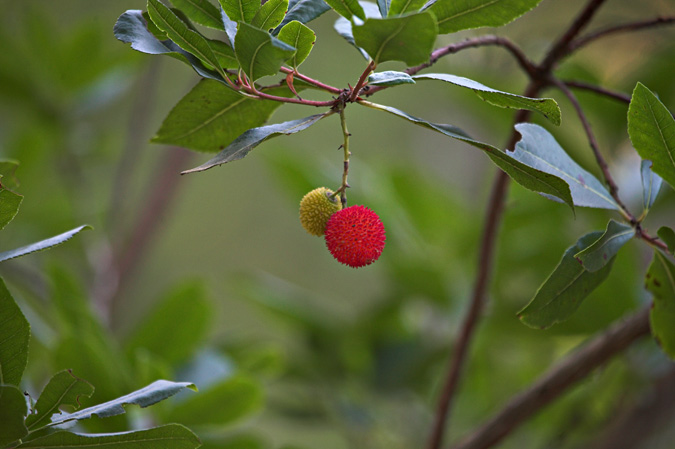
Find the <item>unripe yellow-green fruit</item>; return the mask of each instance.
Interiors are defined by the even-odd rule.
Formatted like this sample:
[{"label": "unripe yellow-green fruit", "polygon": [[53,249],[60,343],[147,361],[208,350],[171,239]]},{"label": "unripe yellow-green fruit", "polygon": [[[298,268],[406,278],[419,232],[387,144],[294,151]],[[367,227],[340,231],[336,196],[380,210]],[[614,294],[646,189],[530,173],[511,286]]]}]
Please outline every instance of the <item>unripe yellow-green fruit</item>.
[{"label": "unripe yellow-green fruit", "polygon": [[326,224],[331,216],[336,212],[342,209],[342,204],[340,199],[337,195],[331,198],[333,191],[324,187],[320,187],[311,191],[304,196],[300,203],[300,220],[303,227],[308,233],[318,236],[322,236],[325,234]]}]

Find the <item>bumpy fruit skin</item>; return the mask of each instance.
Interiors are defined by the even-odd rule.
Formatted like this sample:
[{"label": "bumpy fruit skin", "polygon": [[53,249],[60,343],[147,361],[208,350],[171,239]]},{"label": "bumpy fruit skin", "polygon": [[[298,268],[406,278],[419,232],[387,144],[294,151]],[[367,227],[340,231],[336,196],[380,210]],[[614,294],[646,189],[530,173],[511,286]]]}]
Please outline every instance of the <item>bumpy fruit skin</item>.
[{"label": "bumpy fruit skin", "polygon": [[304,196],[300,203],[300,220],[303,227],[308,233],[318,236],[324,236],[327,223],[330,217],[336,212],[342,209],[342,204],[339,197],[329,198],[333,191],[324,187],[320,187],[311,191]]},{"label": "bumpy fruit skin", "polygon": [[365,206],[355,205],[346,208],[332,215],[326,226],[325,240],[327,247],[335,259],[344,264],[356,268],[371,264],[379,258],[385,245],[386,236],[384,226],[377,214]]}]

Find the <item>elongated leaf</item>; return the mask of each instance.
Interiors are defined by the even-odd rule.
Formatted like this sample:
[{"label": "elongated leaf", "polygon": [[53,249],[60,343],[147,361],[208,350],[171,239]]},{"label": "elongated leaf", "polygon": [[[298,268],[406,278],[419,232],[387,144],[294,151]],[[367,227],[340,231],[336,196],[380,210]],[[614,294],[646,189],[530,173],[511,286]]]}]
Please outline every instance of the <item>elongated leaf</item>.
[{"label": "elongated leaf", "polygon": [[51,449],[70,449],[74,448],[85,449],[113,448],[120,449],[195,449],[202,445],[199,439],[192,431],[178,424],[169,424],[150,429],[137,431],[102,434],[81,434],[64,431],[56,432],[21,444],[16,448]]},{"label": "elongated leaf", "polygon": [[365,20],[365,14],[362,7],[358,2],[358,0],[325,0],[327,4],[339,14],[346,18],[346,19],[351,20],[354,15],[362,20]]},{"label": "elongated leaf", "polygon": [[617,254],[621,247],[627,243],[635,234],[635,230],[629,225],[610,220],[604,233],[599,239],[590,246],[574,255],[582,264],[587,271],[594,272],[604,267]]},{"label": "elongated leaf", "polygon": [[555,125],[560,125],[561,121],[561,112],[556,101],[550,98],[531,98],[496,90],[470,79],[448,74],[429,74],[417,75],[412,78],[419,80],[427,79],[444,81],[452,84],[470,89],[476,93],[480,98],[492,105],[505,108],[520,109],[526,109],[540,113]]},{"label": "elongated leaf", "polygon": [[250,23],[261,6],[261,0],[219,0],[221,7],[230,19],[236,22]]},{"label": "elongated leaf", "polygon": [[327,11],[331,9],[324,0],[290,0],[287,14],[281,23],[272,33],[273,35],[277,35],[284,26],[292,21],[297,21],[303,24],[305,24],[317,18]]},{"label": "elongated leaf", "polygon": [[0,278],[0,323],[3,323],[0,327],[0,383],[15,385],[19,385],[27,362],[28,346],[30,338],[30,328],[29,324],[8,290],[2,278]]},{"label": "elongated leaf", "polygon": [[652,165],[651,161],[643,160],[641,163],[641,175],[643,190],[643,209],[646,213],[650,209],[659,193],[662,183],[662,178],[651,170]]},{"label": "elongated leaf", "polygon": [[661,226],[657,232],[658,237],[667,245],[669,253],[672,255],[675,254],[675,231],[667,226]]},{"label": "elongated leaf", "polygon": [[17,214],[24,196],[15,193],[7,189],[0,187],[0,230],[4,228]]},{"label": "elongated leaf", "polygon": [[628,131],[632,144],[643,159],[652,161],[652,170],[663,178],[671,187],[675,188],[675,119],[659,99],[646,87],[638,82],[634,90],[628,113]]},{"label": "elongated leaf", "polygon": [[24,418],[27,413],[27,407],[25,398],[22,392],[14,385],[0,385],[0,447],[4,447],[9,444],[22,438],[28,434],[28,430],[24,423]]},{"label": "elongated leaf", "polygon": [[188,382],[174,382],[163,380],[158,380],[147,386],[131,393],[108,402],[91,407],[69,414],[65,414],[61,417],[57,417],[52,420],[52,425],[58,425],[70,421],[88,419],[93,416],[97,416],[103,418],[111,417],[125,413],[124,405],[133,404],[142,407],[147,407],[170,397],[187,388],[196,391],[196,387],[192,384]]},{"label": "elongated leaf", "polygon": [[534,8],[542,0],[437,0],[429,8],[437,17],[439,28],[439,33],[446,34],[462,30],[483,27],[496,27],[504,25],[519,17]]},{"label": "elongated leaf", "polygon": [[550,198],[554,197],[567,204],[573,209],[572,198],[567,183],[555,176],[533,168],[522,163],[494,147],[488,144],[474,140],[460,129],[449,125],[431,123],[408,114],[395,108],[368,102],[362,100],[360,103],[369,107],[387,112],[417,125],[436,131],[454,139],[459,140],[486,152],[490,159],[516,182],[529,190],[542,194]]},{"label": "elongated leaf", "polygon": [[220,10],[222,22],[227,36],[228,36],[229,45],[234,49],[234,45],[237,32],[238,28],[238,24],[237,21],[230,19],[224,9],[221,6]]},{"label": "elongated leaf", "polygon": [[2,177],[1,181],[4,188],[15,189],[20,185],[15,175],[15,173],[19,166],[19,162],[15,160],[7,159],[0,159],[0,177]]},{"label": "elongated leaf", "polygon": [[391,0],[391,1],[387,15],[390,16],[400,15],[406,13],[415,12],[419,10],[423,6],[427,3],[427,0]]},{"label": "elongated leaf", "polygon": [[386,71],[373,73],[368,77],[368,83],[371,85],[375,85],[390,86],[402,84],[415,84],[414,79],[408,74],[404,72],[392,71]]},{"label": "elongated leaf", "polygon": [[517,143],[515,151],[511,154],[513,158],[539,170],[560,177],[568,183],[575,206],[611,209],[619,209],[618,205],[603,185],[591,174],[582,168],[569,156],[548,131],[538,125],[523,123],[515,126],[523,138]]},{"label": "elongated leaf", "polygon": [[671,358],[675,359],[675,266],[662,254],[658,251],[655,251],[653,260],[646,275],[645,283],[646,287],[653,295],[653,306],[650,313],[650,321],[652,333],[663,349]]},{"label": "elongated leaf", "polygon": [[198,395],[193,396],[182,402],[169,413],[167,420],[182,423],[186,425],[216,425],[223,426],[248,415],[260,408],[262,404],[262,391],[258,383],[245,377],[233,377],[209,388]]},{"label": "elongated leaf", "polygon": [[390,3],[391,5],[391,0],[377,0],[377,4],[380,14],[381,17],[387,17],[389,13]]},{"label": "elongated leaf", "polygon": [[0,262],[18,257],[35,252],[50,248],[65,242],[81,231],[87,229],[93,229],[88,225],[83,225],[64,233],[26,246],[0,253]]},{"label": "elongated leaf", "polygon": [[232,69],[239,68],[239,64],[233,49],[223,41],[208,39],[209,43],[218,61],[219,65],[223,68],[228,69]]},{"label": "elongated leaf", "polygon": [[201,25],[220,30],[223,30],[223,23],[222,23],[219,9],[208,0],[170,0],[177,8],[181,10],[193,21]]},{"label": "elongated leaf", "polygon": [[360,26],[353,26],[352,30],[356,46],[364,49],[372,58],[376,64],[390,60],[402,61],[409,65],[420,64],[428,60],[437,35],[436,21],[432,15],[426,12],[421,12],[399,17],[382,18],[382,19],[369,18]]},{"label": "elongated leaf", "polygon": [[[171,110],[152,142],[171,144],[199,151],[212,153],[222,150],[238,136],[248,129],[262,125],[282,103],[268,100],[258,100],[243,96],[219,83],[209,80],[202,80]],[[279,88],[265,92],[281,96],[292,96],[288,88]]]},{"label": "elongated leaf", "polygon": [[252,20],[251,25],[260,29],[267,31],[273,29],[281,23],[288,9],[289,4],[288,0],[268,0],[258,11]]},{"label": "elongated leaf", "polygon": [[280,40],[295,48],[296,50],[288,61],[291,66],[296,68],[307,58],[311,51],[316,40],[316,35],[312,30],[298,21],[291,21],[282,28],[278,35],[279,40]]},{"label": "elongated leaf", "polygon": [[250,80],[254,81],[261,77],[276,74],[283,63],[291,57],[296,49],[272,36],[267,32],[254,27],[245,23],[240,23],[235,42],[235,53],[242,68]]},{"label": "elongated leaf", "polygon": [[331,114],[332,112],[319,114],[300,119],[285,122],[278,124],[269,125],[257,128],[249,129],[233,141],[230,145],[204,164],[192,169],[184,171],[180,174],[186,174],[196,172],[203,171],[222,164],[243,158],[254,148],[266,140],[270,138],[285,134],[287,135],[299,132],[306,129],[317,122],[321,119]]},{"label": "elongated leaf", "polygon": [[574,313],[585,298],[607,278],[615,259],[611,258],[603,268],[595,272],[589,272],[576,260],[575,255],[587,248],[599,239],[603,233],[599,230],[585,235],[578,240],[576,244],[567,249],[558,265],[549,277],[539,288],[535,296],[525,308],[518,312],[518,316],[523,323],[531,327],[545,329],[556,323],[564,321]]},{"label": "elongated leaf", "polygon": [[[362,48],[357,45],[354,39],[352,22],[340,16],[334,23],[334,28],[338,33],[341,36],[349,43],[357,49],[366,60],[371,59],[370,55]],[[376,18],[378,19],[382,17],[378,8],[378,6],[370,2],[362,2],[361,4],[367,18]],[[363,23],[360,19],[356,18],[354,22],[359,25]]]},{"label": "elongated leaf", "polygon": [[25,423],[29,430],[33,431],[49,424],[52,415],[59,412],[61,406],[70,406],[76,409],[80,407],[80,397],[90,397],[94,391],[94,387],[87,382],[73,375],[70,370],[63,370],[53,376],[43,390],[36,403],[34,409],[34,413],[28,416]]}]

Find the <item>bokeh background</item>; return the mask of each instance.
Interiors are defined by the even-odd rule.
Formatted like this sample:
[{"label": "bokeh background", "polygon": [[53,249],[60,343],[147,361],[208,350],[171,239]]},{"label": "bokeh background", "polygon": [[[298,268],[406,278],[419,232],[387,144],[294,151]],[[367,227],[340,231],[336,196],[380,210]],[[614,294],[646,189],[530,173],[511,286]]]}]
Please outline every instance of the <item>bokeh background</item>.
[{"label": "bokeh background", "polygon": [[[353,105],[346,110],[352,145],[349,204],[365,204],[381,216],[387,230],[387,246],[379,262],[357,271],[334,262],[321,239],[304,233],[296,211],[302,195],[317,186],[338,187],[343,169],[339,120],[333,116],[304,132],[266,142],[241,161],[183,177],[178,172],[203,163],[210,156],[148,143],[171,108],[198,80],[198,75],[173,59],[139,54],[114,38],[111,27],[124,10],[146,8],[143,0],[0,0],[0,156],[20,160],[18,192],[25,196],[19,215],[0,235],[3,250],[51,236],[85,223],[95,228],[61,247],[4,265],[0,270],[33,326],[27,390],[37,394],[53,371],[68,367],[98,387],[91,404],[123,394],[160,377],[196,382],[201,393],[180,396],[155,412],[134,410],[119,419],[85,423],[92,430],[121,430],[171,420],[189,424],[211,448],[410,448],[424,445],[449,353],[472,287],[484,211],[495,168],[480,151],[383,114]],[[585,338],[649,302],[641,280],[651,254],[637,241],[623,249],[607,282],[587,299],[573,318],[544,332],[528,329],[514,317],[556,265],[563,251],[584,233],[606,227],[608,212],[578,209],[575,218],[567,208],[513,185],[510,189],[486,316],[479,329],[452,417],[451,442],[473,428]],[[618,413],[640,403],[673,368],[651,340],[645,340],[576,387],[502,444],[504,448],[570,448],[605,442]],[[675,31],[665,27],[606,38],[567,59],[558,71],[561,78],[589,81],[628,94],[640,80],[675,110]],[[501,147],[511,131],[513,112],[492,107],[465,90],[440,83],[422,82],[383,91],[373,99],[434,122],[457,125],[481,140]],[[639,160],[626,135],[626,105],[579,91],[579,97],[630,208],[640,210]],[[437,46],[481,34],[496,33],[512,39],[537,61],[585,2],[544,0],[537,9],[503,28],[476,30],[440,37]],[[331,28],[338,15],[331,11],[310,24],[317,34],[317,43],[301,72],[341,88],[354,83],[367,62]],[[463,75],[500,90],[521,93],[527,81],[512,59],[500,48],[471,49],[440,60],[431,71]],[[609,0],[589,28],[675,13],[673,0]],[[551,90],[564,112],[559,129],[535,117],[580,164],[598,174],[582,129],[567,100]],[[672,405],[645,431],[639,447],[671,449],[675,435]],[[665,185],[645,225],[650,231],[675,222],[675,193]],[[315,113],[288,104],[277,111],[270,121],[279,122]],[[380,69],[402,70],[400,63],[385,63]]]}]

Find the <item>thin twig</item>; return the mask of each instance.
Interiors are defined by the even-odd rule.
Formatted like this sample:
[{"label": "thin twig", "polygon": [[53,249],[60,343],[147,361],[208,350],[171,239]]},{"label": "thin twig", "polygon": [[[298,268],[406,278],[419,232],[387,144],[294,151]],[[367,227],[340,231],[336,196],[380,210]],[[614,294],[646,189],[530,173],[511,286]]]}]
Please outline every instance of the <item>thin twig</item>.
[{"label": "thin twig", "polygon": [[667,17],[659,17],[652,19],[641,21],[627,23],[609,27],[590,33],[571,42],[568,48],[568,52],[572,52],[597,40],[612,34],[623,32],[628,32],[641,30],[675,23],[675,17],[671,16]]},{"label": "thin twig", "polygon": [[351,97],[350,95],[349,101],[354,102],[356,101],[362,88],[365,86],[368,75],[375,69],[375,62],[371,60],[361,75],[356,85],[352,90]]},{"label": "thin twig", "polygon": [[487,422],[452,448],[455,449],[486,449],[492,447],[517,428],[533,415],[565,392],[578,381],[586,377],[594,370],[609,361],[612,357],[628,348],[633,342],[649,333],[649,309],[644,309],[626,320],[616,324],[556,365],[531,386],[513,398],[496,414]]},{"label": "thin twig", "polygon": [[631,96],[627,94],[620,92],[613,91],[603,87],[581,81],[569,80],[571,81],[563,81],[564,84],[569,87],[583,90],[587,90],[616,100],[624,103],[629,104],[631,100]]},{"label": "thin twig", "polygon": [[292,73],[294,77],[306,82],[314,86],[327,91],[334,94],[340,94],[342,91],[342,89],[328,85],[286,67],[281,67],[280,71],[287,74]]}]

